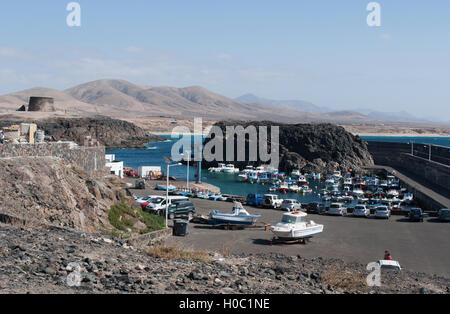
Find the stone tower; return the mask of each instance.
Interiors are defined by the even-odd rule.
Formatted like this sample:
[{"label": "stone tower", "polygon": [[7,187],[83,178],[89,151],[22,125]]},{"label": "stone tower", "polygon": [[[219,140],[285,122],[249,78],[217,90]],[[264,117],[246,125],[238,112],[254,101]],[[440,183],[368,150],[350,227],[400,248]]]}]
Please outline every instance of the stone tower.
[{"label": "stone tower", "polygon": [[54,112],[56,111],[54,105],[54,100],[53,98],[45,97],[30,97],[28,109],[28,111],[41,112]]}]

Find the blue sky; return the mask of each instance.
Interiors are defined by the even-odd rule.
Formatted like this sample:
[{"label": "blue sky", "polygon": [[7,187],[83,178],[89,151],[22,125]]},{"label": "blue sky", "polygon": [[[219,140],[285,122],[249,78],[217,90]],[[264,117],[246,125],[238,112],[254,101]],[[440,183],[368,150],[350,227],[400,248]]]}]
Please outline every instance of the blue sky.
[{"label": "blue sky", "polygon": [[199,85],[230,97],[236,97],[246,93],[253,93],[262,97],[278,99],[301,99],[332,108],[370,108],[382,111],[409,111],[419,117],[432,117],[450,120],[449,85],[450,61],[450,2],[446,0],[421,1],[413,0],[378,1],[381,5],[382,27],[370,28],[366,23],[368,0],[294,0],[290,1],[238,0],[167,0],[163,1],[141,0],[120,1],[110,0],[80,0],[82,25],[79,29],[66,26],[66,0],[49,0],[31,1],[2,1],[0,5],[0,93],[7,93],[37,86],[64,89],[80,83],[103,78],[117,78],[154,86],[167,85],[180,87]]}]

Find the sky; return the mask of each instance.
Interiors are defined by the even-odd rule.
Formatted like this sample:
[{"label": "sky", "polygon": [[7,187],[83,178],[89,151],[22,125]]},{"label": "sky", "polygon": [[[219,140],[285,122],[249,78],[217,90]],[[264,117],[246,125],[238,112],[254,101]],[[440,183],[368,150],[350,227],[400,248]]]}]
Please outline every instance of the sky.
[{"label": "sky", "polygon": [[0,95],[38,86],[60,89],[66,89],[81,83],[106,78],[116,78],[147,85],[184,87],[198,85],[232,98],[248,93],[271,99],[298,99],[335,109],[368,109],[387,112],[406,111],[419,117],[450,121],[450,0],[393,0],[377,1],[381,7],[381,27],[367,26],[367,0],[226,0],[159,0],[79,0],[81,11],[81,27],[69,27],[66,22],[68,0],[12,1],[3,0],[0,4]]}]

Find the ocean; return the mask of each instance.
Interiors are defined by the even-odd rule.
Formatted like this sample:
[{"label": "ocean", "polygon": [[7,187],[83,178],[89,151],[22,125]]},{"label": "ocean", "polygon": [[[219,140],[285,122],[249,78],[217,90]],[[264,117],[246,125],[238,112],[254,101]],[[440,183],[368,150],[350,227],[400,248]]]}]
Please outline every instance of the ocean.
[{"label": "ocean", "polygon": [[[176,142],[168,136],[164,135],[168,140],[164,142],[152,143],[148,143],[145,149],[116,149],[107,151],[108,154],[115,154],[117,160],[123,161],[124,165],[136,169],[140,166],[161,166],[165,174],[166,169],[163,156],[171,156],[172,145]],[[267,193],[270,186],[237,182],[234,175],[210,173],[204,168],[202,171],[202,181],[220,187],[222,193],[244,196],[250,193]],[[384,137],[372,136],[370,137],[361,137],[367,141],[384,141],[409,143],[413,141],[416,143],[430,143],[450,147],[450,137]],[[282,195],[283,198],[292,198],[299,199],[299,201],[308,203],[319,200],[317,194],[323,187],[320,183],[312,181],[310,185],[313,190],[312,194],[290,194]],[[187,166],[183,165],[170,168],[170,175],[182,180],[187,180]],[[190,167],[190,181],[195,180],[194,168]]]}]

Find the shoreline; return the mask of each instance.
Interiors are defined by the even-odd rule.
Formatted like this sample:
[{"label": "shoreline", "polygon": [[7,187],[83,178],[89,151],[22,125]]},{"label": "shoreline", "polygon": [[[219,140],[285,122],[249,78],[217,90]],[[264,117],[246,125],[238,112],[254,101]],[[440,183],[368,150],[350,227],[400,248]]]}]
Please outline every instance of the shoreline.
[{"label": "shoreline", "polygon": [[425,134],[411,134],[391,133],[352,133],[353,135],[363,137],[398,137],[396,138],[405,137],[414,138],[418,137],[429,138],[450,138],[450,135],[438,134],[427,133]]}]

